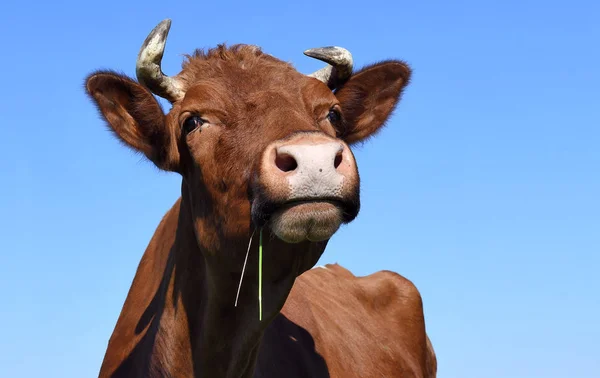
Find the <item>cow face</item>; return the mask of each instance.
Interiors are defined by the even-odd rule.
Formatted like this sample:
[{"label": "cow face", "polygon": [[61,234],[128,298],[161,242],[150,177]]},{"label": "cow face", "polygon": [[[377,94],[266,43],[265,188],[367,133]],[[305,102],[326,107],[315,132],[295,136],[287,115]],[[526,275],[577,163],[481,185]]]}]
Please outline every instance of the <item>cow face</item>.
[{"label": "cow face", "polygon": [[[410,69],[400,61],[387,61],[367,67],[351,75],[351,56],[343,49],[316,49],[314,55],[332,64],[311,76],[299,73],[290,65],[262,52],[255,46],[237,45],[229,48],[220,46],[207,52],[196,51],[183,65],[183,69],[177,76],[168,77],[161,73],[160,63],[170,23],[164,21],[149,35],[138,57],[138,83],[127,77],[111,72],[96,72],[87,79],[86,88],[114,133],[129,146],[143,153],[161,169],[178,172],[183,176],[182,195],[190,205],[198,235],[203,235],[201,242],[209,249],[218,249],[221,241],[228,238],[246,238],[252,226],[269,228],[278,238],[288,243],[325,241],[330,238],[341,225],[355,218],[359,209],[359,178],[356,163],[349,146],[374,134],[384,123],[394,108],[410,76]],[[173,108],[165,116],[152,92],[169,99]]]}]

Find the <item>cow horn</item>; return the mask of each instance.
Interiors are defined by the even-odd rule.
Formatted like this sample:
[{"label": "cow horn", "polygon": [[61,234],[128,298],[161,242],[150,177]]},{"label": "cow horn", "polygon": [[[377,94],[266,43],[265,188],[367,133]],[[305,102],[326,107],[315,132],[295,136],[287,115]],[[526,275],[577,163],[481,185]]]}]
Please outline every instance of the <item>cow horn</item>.
[{"label": "cow horn", "polygon": [[177,79],[164,75],[161,69],[161,63],[171,23],[171,19],[165,19],[152,30],[145,40],[139,52],[136,64],[136,73],[138,81],[157,95],[166,99],[172,102],[183,98],[184,94],[181,84]]},{"label": "cow horn", "polygon": [[332,89],[335,89],[336,87],[344,82],[351,76],[353,68],[353,59],[351,53],[347,50],[343,48],[334,46],[328,47],[314,48],[304,51],[304,54],[308,56],[322,61],[328,63],[327,66],[307,76],[316,78],[325,83]]}]

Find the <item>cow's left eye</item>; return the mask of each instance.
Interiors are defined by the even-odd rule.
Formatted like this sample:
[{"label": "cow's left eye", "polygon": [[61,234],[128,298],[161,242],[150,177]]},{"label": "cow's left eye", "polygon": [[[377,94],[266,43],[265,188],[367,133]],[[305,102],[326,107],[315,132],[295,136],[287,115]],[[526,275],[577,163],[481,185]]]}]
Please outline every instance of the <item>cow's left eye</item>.
[{"label": "cow's left eye", "polygon": [[336,123],[340,121],[341,117],[340,113],[336,110],[335,109],[331,109],[327,117],[331,123]]}]

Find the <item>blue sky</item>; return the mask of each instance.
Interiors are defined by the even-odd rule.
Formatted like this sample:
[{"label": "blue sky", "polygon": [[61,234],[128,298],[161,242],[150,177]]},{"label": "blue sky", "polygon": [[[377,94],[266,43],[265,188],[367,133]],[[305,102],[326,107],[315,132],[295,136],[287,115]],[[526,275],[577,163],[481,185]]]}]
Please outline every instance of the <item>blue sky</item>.
[{"label": "blue sky", "polygon": [[321,262],[338,262],[360,276],[382,269],[395,270],[413,281],[422,292],[428,331],[437,352],[440,378],[600,377],[600,198],[600,4],[592,1],[484,1],[414,2],[373,0],[362,2],[176,2],[16,2],[0,5],[2,45],[0,107],[0,230],[0,286],[2,290],[0,358],[0,377],[96,377],[104,351],[140,258],[161,217],[179,195],[179,177],[161,172],[112,138],[82,90],[84,77],[92,70],[109,67],[134,76],[136,54],[147,33],[165,17],[174,20],[162,68],[171,75],[179,70],[183,54],[222,42],[256,44],[308,73],[321,65],[301,54],[306,48],[336,44],[352,50],[357,67],[390,57],[406,60],[414,69],[413,81],[385,132],[355,151],[362,179],[362,210],[358,219],[335,235]]}]

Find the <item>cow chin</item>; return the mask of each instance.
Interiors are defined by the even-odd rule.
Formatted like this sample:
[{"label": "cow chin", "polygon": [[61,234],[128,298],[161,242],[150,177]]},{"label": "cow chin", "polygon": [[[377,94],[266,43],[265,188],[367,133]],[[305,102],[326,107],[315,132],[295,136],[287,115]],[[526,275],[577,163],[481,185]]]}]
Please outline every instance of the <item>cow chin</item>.
[{"label": "cow chin", "polygon": [[302,202],[290,204],[284,206],[273,213],[270,220],[270,228],[277,237],[288,243],[298,243],[307,240],[313,242],[323,241],[329,239],[339,228],[343,221],[343,211],[340,206],[332,202],[326,201],[313,201],[309,202]]}]

